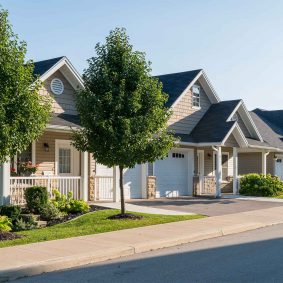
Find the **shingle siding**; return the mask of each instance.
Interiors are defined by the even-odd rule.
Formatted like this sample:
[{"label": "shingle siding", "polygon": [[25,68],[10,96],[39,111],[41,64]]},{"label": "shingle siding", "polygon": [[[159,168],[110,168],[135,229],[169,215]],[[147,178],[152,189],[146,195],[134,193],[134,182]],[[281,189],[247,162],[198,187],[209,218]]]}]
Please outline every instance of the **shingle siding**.
[{"label": "shingle siding", "polygon": [[[168,123],[169,128],[177,133],[186,134],[190,134],[192,130],[210,107],[211,103],[202,87],[200,89],[200,100],[201,108],[197,109],[193,108],[192,103],[192,93],[189,89],[182,98],[178,101],[176,105],[173,106],[173,113]],[[196,84],[201,85],[198,81]]]},{"label": "shingle siding", "polygon": [[[63,113],[72,115],[76,115],[78,114],[76,108],[75,95],[75,91],[74,89],[59,70],[56,72],[45,81],[43,87],[40,91],[41,94],[46,95],[50,95],[52,99],[52,111],[55,113]],[[64,92],[60,95],[55,95],[51,92],[51,88],[50,86],[51,82],[54,78],[58,78],[63,82],[64,86]]]}]

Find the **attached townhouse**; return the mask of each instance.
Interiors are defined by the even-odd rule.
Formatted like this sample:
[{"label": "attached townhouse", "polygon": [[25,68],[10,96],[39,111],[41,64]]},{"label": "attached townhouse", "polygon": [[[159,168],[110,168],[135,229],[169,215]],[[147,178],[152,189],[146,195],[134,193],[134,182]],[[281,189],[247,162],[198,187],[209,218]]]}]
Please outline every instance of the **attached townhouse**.
[{"label": "attached townhouse", "polygon": [[[167,159],[157,160],[152,164],[138,164],[132,169],[125,170],[124,176],[125,198],[175,197],[197,195],[211,195],[220,196],[222,192],[238,193],[238,182],[240,174],[256,172],[278,174],[282,167],[278,165],[283,152],[282,132],[280,137],[257,111],[249,112],[242,100],[221,101],[203,70],[192,71],[156,76],[163,84],[164,91],[170,95],[166,106],[172,109],[173,113],[168,123],[168,127],[179,137],[179,142],[168,154]],[[109,168],[97,163],[90,153],[77,151],[71,144],[71,129],[80,128],[79,116],[76,110],[75,101],[76,90],[83,87],[83,82],[79,74],[65,56],[35,63],[35,74],[45,83],[40,94],[52,96],[52,115],[44,133],[23,152],[11,158],[10,162],[4,163],[0,170],[0,195],[2,202],[8,201],[20,204],[24,202],[23,195],[24,189],[32,185],[42,185],[47,186],[49,190],[57,187],[63,194],[72,191],[76,198],[95,201],[100,200],[119,200],[118,177],[118,168]],[[10,176],[11,167],[16,175],[18,163],[24,161],[30,161],[38,166],[36,174],[32,176]],[[273,132],[268,135],[267,130]]]}]

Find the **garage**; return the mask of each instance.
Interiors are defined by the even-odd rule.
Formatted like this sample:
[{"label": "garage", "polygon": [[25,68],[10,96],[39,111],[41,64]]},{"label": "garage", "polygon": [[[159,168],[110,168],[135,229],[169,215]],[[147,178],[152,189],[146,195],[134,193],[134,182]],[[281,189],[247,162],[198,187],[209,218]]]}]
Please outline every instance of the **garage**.
[{"label": "garage", "polygon": [[277,158],[277,160],[275,160],[275,175],[279,177],[283,180],[283,155],[278,155]]},{"label": "garage", "polygon": [[192,195],[192,187],[193,165],[193,150],[186,151],[178,150],[174,150],[168,153],[168,157],[162,160],[159,160],[154,163],[154,174],[156,177],[156,197],[175,197]]},{"label": "garage", "polygon": [[129,195],[129,198],[133,199],[142,198],[142,190],[141,186],[142,182],[142,170],[141,165],[136,165],[134,168],[130,169],[125,169],[124,172],[124,187],[125,193]]}]

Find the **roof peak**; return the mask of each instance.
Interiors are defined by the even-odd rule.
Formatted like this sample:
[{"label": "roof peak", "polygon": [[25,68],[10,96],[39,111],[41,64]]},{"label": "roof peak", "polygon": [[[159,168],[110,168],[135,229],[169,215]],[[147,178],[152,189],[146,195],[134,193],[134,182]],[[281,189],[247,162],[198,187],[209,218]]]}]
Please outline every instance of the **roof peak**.
[{"label": "roof peak", "polygon": [[49,61],[54,61],[52,60],[57,61],[58,61],[67,56],[59,56],[57,57],[52,58],[36,61],[33,62],[36,63],[43,63]]}]

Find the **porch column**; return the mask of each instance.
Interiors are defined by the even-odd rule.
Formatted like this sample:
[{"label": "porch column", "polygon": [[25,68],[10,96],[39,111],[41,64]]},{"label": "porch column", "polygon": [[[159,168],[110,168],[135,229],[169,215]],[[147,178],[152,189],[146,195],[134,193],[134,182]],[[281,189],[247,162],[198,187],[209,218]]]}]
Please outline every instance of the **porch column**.
[{"label": "porch column", "polygon": [[119,202],[120,200],[119,182],[119,168],[118,166],[114,166],[113,169],[113,202]]},{"label": "porch column", "polygon": [[238,178],[237,180],[238,176],[238,151],[236,147],[233,147],[233,193],[235,196],[238,192]]},{"label": "porch column", "polygon": [[216,152],[216,198],[220,198],[221,196],[221,192],[222,174],[222,151],[220,146],[215,149],[217,149]]},{"label": "porch column", "polygon": [[10,160],[0,165],[0,203],[1,205],[10,203]]},{"label": "porch column", "polygon": [[262,174],[266,175],[267,173],[267,157],[269,153],[270,152],[262,151]]},{"label": "porch column", "polygon": [[88,201],[88,152],[81,152],[81,171],[82,183],[81,181],[82,187],[82,198],[84,201]]}]

